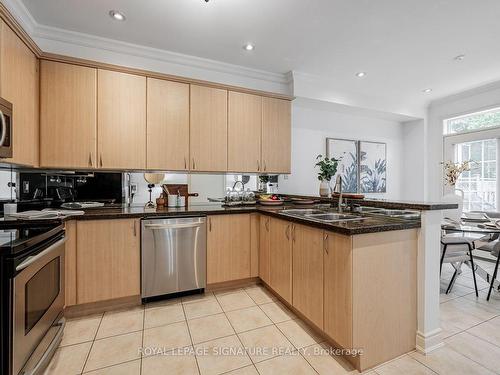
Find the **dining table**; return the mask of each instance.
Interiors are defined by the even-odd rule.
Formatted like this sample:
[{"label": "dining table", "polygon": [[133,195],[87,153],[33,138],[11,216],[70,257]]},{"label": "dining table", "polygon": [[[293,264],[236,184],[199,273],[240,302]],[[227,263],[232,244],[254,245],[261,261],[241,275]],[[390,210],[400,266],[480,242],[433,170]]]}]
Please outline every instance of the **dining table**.
[{"label": "dining table", "polygon": [[[500,227],[496,225],[492,225],[490,221],[479,220],[475,221],[467,221],[461,220],[460,222],[451,220],[444,219],[441,226],[442,231],[448,235],[462,236],[474,239],[474,249],[476,253],[474,257],[483,261],[496,264],[497,259],[490,256],[492,251],[500,249]],[[491,283],[493,276],[476,262],[474,262],[475,273],[489,284]],[[481,249],[482,245],[476,246],[477,244],[490,242],[495,241],[494,246],[487,249]],[[494,279],[493,289],[500,292],[500,282]],[[462,262],[471,268],[473,268],[469,260]],[[448,289],[451,290],[456,279],[454,279]],[[485,253],[482,256],[479,252],[481,251]],[[500,257],[500,253],[497,251],[498,257]]]}]

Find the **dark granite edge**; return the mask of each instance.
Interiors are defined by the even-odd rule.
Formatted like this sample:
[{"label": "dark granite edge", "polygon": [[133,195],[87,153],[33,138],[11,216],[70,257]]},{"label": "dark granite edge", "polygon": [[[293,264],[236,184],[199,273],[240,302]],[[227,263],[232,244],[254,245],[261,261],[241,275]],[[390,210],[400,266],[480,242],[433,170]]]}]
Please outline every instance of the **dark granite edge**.
[{"label": "dark granite edge", "polygon": [[[240,214],[257,213],[278,218],[283,220],[306,225],[346,235],[352,235],[418,228],[421,226],[420,220],[410,220],[387,218],[383,218],[384,223],[377,223],[368,225],[350,228],[340,225],[319,222],[307,219],[283,214],[277,211],[281,210],[286,206],[268,207],[267,206],[234,207],[208,206],[202,207],[192,206],[182,209],[148,212],[145,208],[143,211],[131,212],[127,212],[128,208],[123,208],[121,212],[116,212],[120,209],[93,209],[89,210],[83,215],[77,215],[59,219],[39,220],[6,220],[0,222],[0,228],[8,226],[14,222],[25,225],[28,224],[33,225],[51,223],[59,223],[74,220],[80,221],[91,220],[107,220],[133,218],[150,218],[173,217],[203,216],[214,215]],[[140,207],[136,207],[132,210],[140,210]]]}]

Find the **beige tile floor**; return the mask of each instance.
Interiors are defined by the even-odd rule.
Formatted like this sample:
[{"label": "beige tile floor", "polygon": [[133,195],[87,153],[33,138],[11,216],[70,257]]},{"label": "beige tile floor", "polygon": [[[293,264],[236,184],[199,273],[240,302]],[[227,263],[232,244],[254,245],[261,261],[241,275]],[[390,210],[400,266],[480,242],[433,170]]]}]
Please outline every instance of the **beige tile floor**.
[{"label": "beige tile floor", "polygon": [[[165,302],[160,302],[122,311],[99,314],[69,321],[61,345],[46,371],[46,374],[144,375],[157,374],[216,375],[220,374],[245,375],[357,374],[346,360],[328,355],[323,349],[329,348],[305,324],[261,286],[253,287],[189,297]],[[445,266],[442,277],[441,316],[445,345],[427,356],[413,352],[368,371],[369,375],[416,374],[500,374],[500,295],[496,292],[490,302],[485,301],[486,283],[480,282],[480,299],[475,298],[471,272],[466,268],[449,295],[443,293],[452,274],[451,268]],[[215,352],[221,348],[231,348],[233,352],[220,355]]]}]

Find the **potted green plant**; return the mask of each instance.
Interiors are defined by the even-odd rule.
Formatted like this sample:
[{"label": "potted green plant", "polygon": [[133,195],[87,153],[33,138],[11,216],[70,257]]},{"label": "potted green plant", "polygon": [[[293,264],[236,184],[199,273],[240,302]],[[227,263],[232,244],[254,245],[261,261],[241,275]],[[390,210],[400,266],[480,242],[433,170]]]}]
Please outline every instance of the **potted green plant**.
[{"label": "potted green plant", "polygon": [[320,182],[320,189],[319,193],[321,197],[328,197],[331,191],[330,184],[331,179],[335,175],[337,171],[338,163],[340,159],[324,157],[321,155],[317,155],[315,167],[319,167],[318,178]]}]

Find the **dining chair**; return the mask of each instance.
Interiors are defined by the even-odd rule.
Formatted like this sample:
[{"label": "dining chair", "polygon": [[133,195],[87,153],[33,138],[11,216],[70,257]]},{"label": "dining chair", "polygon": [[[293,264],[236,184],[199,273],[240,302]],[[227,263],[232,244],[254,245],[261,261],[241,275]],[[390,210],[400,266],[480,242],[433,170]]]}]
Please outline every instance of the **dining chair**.
[{"label": "dining chair", "polygon": [[441,238],[441,248],[440,273],[442,270],[443,263],[450,263],[454,267],[455,271],[446,291],[446,295],[450,292],[452,287],[459,272],[460,272],[461,266],[465,261],[470,261],[473,274],[473,278],[476,296],[478,297],[478,290],[473,256],[474,242],[475,238],[445,234]]},{"label": "dining chair", "polygon": [[494,271],[491,279],[488,293],[487,297],[487,301],[489,301],[492,290],[493,289],[495,280],[497,276],[500,260],[500,245],[498,244],[499,246],[494,246],[491,252],[491,254],[497,258],[496,261]]}]

